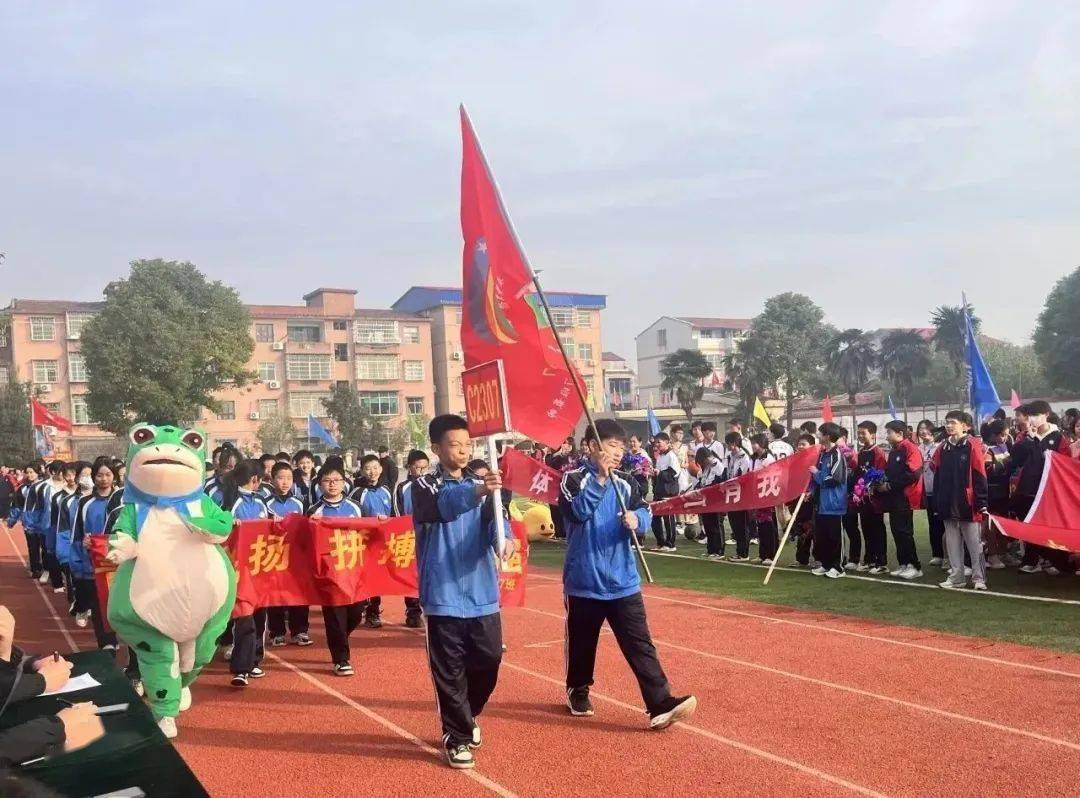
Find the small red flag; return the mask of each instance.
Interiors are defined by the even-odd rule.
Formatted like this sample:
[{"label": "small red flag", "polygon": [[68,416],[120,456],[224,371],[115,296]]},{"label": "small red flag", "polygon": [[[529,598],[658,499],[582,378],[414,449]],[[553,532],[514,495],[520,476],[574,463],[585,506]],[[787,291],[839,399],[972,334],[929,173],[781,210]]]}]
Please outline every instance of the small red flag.
[{"label": "small red flag", "polygon": [[556,338],[534,288],[532,271],[517,239],[464,107],[460,108],[463,149],[461,184],[461,222],[463,238],[463,320],[461,334],[466,366],[470,368],[494,360],[502,360],[511,422],[515,430],[546,445],[557,446],[573,431],[584,411],[573,384],[583,385],[575,369],[567,369]]},{"label": "small red flag", "polygon": [[51,411],[43,404],[36,399],[31,398],[31,404],[32,426],[50,426],[55,428],[60,431],[72,432],[72,422],[68,419],[58,414]]},{"label": "small red flag", "polygon": [[827,394],[822,403],[822,416],[824,422],[834,422],[834,416],[830,398]]},{"label": "small red flag", "polygon": [[500,461],[500,468],[505,486],[515,493],[551,505],[557,504],[559,500],[559,492],[562,474],[539,461],[532,458],[513,448],[509,448],[504,453]]},{"label": "small red flag", "polygon": [[1010,407],[1013,409],[1020,407],[1022,403],[1020,397],[1014,388],[1011,391],[1010,403]]}]

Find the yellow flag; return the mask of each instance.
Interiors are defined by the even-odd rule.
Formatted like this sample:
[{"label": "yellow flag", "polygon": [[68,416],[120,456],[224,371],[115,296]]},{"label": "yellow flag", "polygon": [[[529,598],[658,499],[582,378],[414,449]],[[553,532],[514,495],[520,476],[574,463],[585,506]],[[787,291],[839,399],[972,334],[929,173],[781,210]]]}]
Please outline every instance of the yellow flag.
[{"label": "yellow flag", "polygon": [[765,408],[759,398],[755,397],[755,402],[753,410],[753,414],[754,418],[760,420],[767,428],[772,422]]}]

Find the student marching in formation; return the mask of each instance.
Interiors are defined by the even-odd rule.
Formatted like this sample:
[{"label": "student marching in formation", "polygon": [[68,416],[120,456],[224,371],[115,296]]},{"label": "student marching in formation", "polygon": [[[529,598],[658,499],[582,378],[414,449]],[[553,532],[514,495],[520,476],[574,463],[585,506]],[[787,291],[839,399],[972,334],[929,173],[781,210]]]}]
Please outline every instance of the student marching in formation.
[{"label": "student marching in formation", "polygon": [[[568,544],[563,573],[567,611],[566,632],[566,689],[568,709],[573,716],[591,716],[595,712],[589,699],[600,629],[606,620],[638,681],[652,729],[660,730],[692,714],[697,704],[695,696],[674,697],[660,664],[648,628],[641,587],[630,536],[651,523],[651,514],[635,483],[615,470],[625,454],[626,432],[616,421],[603,419],[585,433],[589,457],[581,467],[564,475],[560,491],[560,504],[568,530]],[[622,496],[627,512],[622,513],[616,491]]]},{"label": "student marching in formation", "polygon": [[[278,460],[271,468],[271,494],[264,499],[270,517],[279,520],[294,514],[304,515],[306,508],[305,500],[298,496],[294,488],[294,474],[287,455],[282,461],[280,452]],[[271,647],[286,646],[286,623],[293,644],[299,646],[308,646],[312,644],[309,634],[309,606],[298,606],[274,607],[267,609],[267,625]]]},{"label": "student marching in formation", "polygon": [[497,556],[510,557],[515,548],[512,536],[506,535],[504,551],[497,554],[495,512],[501,512],[506,530],[510,526],[501,502],[484,501],[501,490],[500,473],[490,470],[481,482],[466,469],[471,459],[472,445],[466,420],[457,415],[441,415],[429,424],[430,443],[439,461],[433,473],[418,478],[410,490],[416,538],[420,602],[427,619],[427,643],[429,662],[435,688],[447,762],[453,769],[474,768],[474,750],[482,746],[482,734],[477,721],[496,685],[502,656],[502,637]]},{"label": "student marching in formation", "polygon": [[[343,460],[337,456],[331,456],[326,461],[319,472],[312,490],[321,497],[308,509],[308,516],[316,518],[359,518],[364,515],[361,506],[347,496],[346,491],[348,484]],[[349,637],[363,619],[366,602],[361,601],[342,606],[322,606],[327,642],[335,675],[345,677],[355,675],[350,659],[351,653]]]},{"label": "student marching in formation", "polygon": [[[395,508],[398,515],[410,515],[412,511],[412,490],[417,480],[429,471],[430,463],[427,453],[414,449],[407,455],[406,468],[407,479],[397,486],[395,493]],[[406,626],[410,628],[423,628],[422,611],[419,598],[415,596],[407,596],[404,600],[406,611]]]},{"label": "student marching in formation", "polygon": [[[233,619],[233,644],[230,658],[231,684],[236,687],[246,687],[251,679],[258,679],[266,674],[260,666],[264,654],[263,641],[266,623],[266,607],[256,607],[252,615],[240,616]],[[258,493],[261,484],[262,464],[257,460],[243,460],[231,472],[225,491],[225,504],[232,513],[234,522],[269,518],[267,506]]]},{"label": "student marching in formation", "polygon": [[[356,487],[350,496],[361,508],[364,517],[373,517],[384,520],[394,514],[392,491],[382,481],[383,467],[378,456],[369,454],[362,457],[360,472]],[[376,629],[382,627],[381,614],[381,596],[373,596],[365,602],[364,623],[368,628]]]}]

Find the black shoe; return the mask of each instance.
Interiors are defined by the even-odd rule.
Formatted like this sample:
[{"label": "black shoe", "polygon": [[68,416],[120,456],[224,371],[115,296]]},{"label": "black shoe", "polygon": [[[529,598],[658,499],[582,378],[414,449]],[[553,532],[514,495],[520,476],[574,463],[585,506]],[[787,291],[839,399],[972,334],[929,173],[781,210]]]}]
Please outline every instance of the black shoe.
[{"label": "black shoe", "polygon": [[417,629],[423,628],[424,625],[421,614],[417,613],[408,613],[406,616],[405,623],[406,627]]},{"label": "black shoe", "polygon": [[369,628],[373,629],[377,629],[382,627],[381,617],[378,615],[367,615],[364,620],[364,625]]},{"label": "black shoe", "polygon": [[694,696],[678,697],[671,697],[657,712],[650,712],[650,729],[659,730],[666,728],[676,722],[691,716],[696,708],[697,702]]},{"label": "black shoe", "polygon": [[248,686],[249,682],[248,674],[244,673],[234,674],[231,680],[232,687],[244,687]]},{"label": "black shoe", "polygon": [[581,717],[594,715],[594,710],[589,697],[589,692],[588,688],[581,688],[571,689],[567,688],[567,702],[571,715]]}]

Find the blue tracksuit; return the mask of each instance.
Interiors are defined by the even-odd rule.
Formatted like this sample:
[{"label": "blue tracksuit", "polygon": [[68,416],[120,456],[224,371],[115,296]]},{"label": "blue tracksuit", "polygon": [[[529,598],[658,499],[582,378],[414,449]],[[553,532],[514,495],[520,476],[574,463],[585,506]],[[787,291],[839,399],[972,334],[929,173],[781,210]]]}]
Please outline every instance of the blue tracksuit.
[{"label": "blue tracksuit", "polygon": [[312,517],[334,517],[357,518],[363,517],[362,508],[354,500],[343,497],[336,502],[332,502],[326,499],[322,499],[309,508],[307,514]]},{"label": "blue tracksuit", "polygon": [[81,497],[76,507],[69,561],[69,565],[74,579],[93,579],[94,573],[90,556],[84,545],[84,537],[89,536],[106,534],[106,524],[114,494],[104,497],[95,492],[87,496]]},{"label": "blue tracksuit", "polygon": [[567,530],[568,547],[564,564],[564,591],[566,595],[601,600],[617,600],[640,592],[640,579],[630,538],[631,532],[624,526],[616,492],[621,493],[628,509],[637,515],[639,532],[650,528],[652,517],[635,481],[615,473],[601,486],[592,462],[587,462],[583,467],[564,474],[560,491],[560,508]]},{"label": "blue tracksuit", "polygon": [[231,510],[235,521],[266,519],[270,516],[266,505],[260,496],[251,491],[241,489],[237,499]]},{"label": "blue tracksuit", "polygon": [[56,539],[55,554],[58,561],[62,566],[69,565],[70,551],[75,510],[81,497],[77,490],[54,498],[56,505]]},{"label": "blue tracksuit", "polygon": [[848,469],[843,454],[835,447],[831,450],[823,449],[817,463],[818,473],[811,478],[814,488],[816,511],[818,515],[843,516],[847,511],[847,495]]},{"label": "blue tracksuit", "polygon": [[384,484],[376,487],[360,486],[353,492],[352,499],[360,505],[365,517],[375,517],[380,515],[393,516],[393,500],[389,489]]},{"label": "blue tracksuit", "polygon": [[275,492],[263,500],[271,517],[277,519],[281,519],[290,514],[304,514],[306,509],[303,499],[291,493],[287,495],[283,496]]},{"label": "blue tracksuit", "polygon": [[415,525],[420,600],[425,614],[461,618],[476,618],[499,612],[499,583],[495,552],[496,534],[491,502],[481,500],[476,493],[477,480],[467,471],[459,478],[450,477],[440,465],[433,473],[419,478],[411,488],[413,517]]}]

